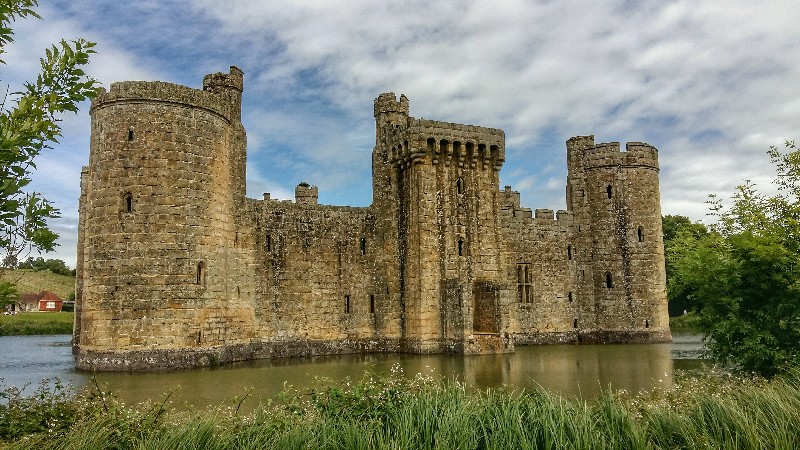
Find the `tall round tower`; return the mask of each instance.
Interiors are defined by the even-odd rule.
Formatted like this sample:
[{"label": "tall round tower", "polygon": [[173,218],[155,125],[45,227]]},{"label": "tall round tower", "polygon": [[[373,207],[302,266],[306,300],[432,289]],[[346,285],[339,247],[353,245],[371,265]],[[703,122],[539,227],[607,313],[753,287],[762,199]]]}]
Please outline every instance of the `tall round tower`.
[{"label": "tall round tower", "polygon": [[[234,201],[244,175],[243,138],[240,116],[242,72],[233,66],[230,73],[206,76],[203,90],[161,82],[118,82],[92,101],[90,162],[82,183],[79,277],[82,283],[76,318],[76,347],[79,368],[114,370],[134,369],[149,364],[162,367],[192,365],[193,352],[176,349],[202,349],[245,340],[242,330],[214,327],[228,311],[227,254],[234,241]],[[185,364],[174,360],[187,359]]]},{"label": "tall round tower", "polygon": [[661,341],[670,339],[665,285],[666,281],[665,273],[658,175],[658,152],[654,147],[643,143],[627,143],[625,151],[620,151],[619,143],[606,143],[585,148],[582,155],[583,183],[590,245],[591,282],[594,293],[594,328],[599,331],[594,339],[605,341]]}]

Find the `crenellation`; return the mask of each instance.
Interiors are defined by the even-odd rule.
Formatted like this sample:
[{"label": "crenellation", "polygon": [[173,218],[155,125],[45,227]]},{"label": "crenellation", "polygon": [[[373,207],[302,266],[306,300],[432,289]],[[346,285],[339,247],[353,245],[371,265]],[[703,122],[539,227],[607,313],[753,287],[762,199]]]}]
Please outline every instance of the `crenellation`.
[{"label": "crenellation", "polygon": [[409,117],[409,98],[385,92],[375,99],[376,141],[373,153],[373,203],[368,207],[319,205],[317,187],[303,182],[296,186],[294,200],[279,200],[266,193],[258,200],[245,197],[246,136],[241,121],[242,71],[232,66],[229,72],[206,75],[202,90],[160,82],[119,82],[93,100],[90,162],[82,171],[76,287],[75,351],[77,368],[96,370],[138,370],[205,366],[249,359],[362,352],[498,353],[514,351],[514,345],[577,342],[650,342],[668,340],[656,148],[633,141],[621,152],[617,143],[595,144],[593,136],[578,136],[567,141],[567,211],[522,207],[519,192],[499,187],[499,172],[505,159],[505,138],[503,130]]}]

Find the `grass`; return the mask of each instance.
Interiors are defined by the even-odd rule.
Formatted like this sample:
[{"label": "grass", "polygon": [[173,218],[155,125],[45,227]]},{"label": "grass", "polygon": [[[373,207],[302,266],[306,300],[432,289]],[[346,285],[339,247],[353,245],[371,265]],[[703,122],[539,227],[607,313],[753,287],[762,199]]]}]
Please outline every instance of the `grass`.
[{"label": "grass", "polygon": [[702,334],[699,324],[699,316],[694,313],[691,313],[669,318],[671,333],[680,333],[685,334],[689,333],[694,334]]},{"label": "grass", "polygon": [[700,376],[679,375],[672,388],[632,394],[611,392],[595,401],[567,400],[540,389],[520,393],[502,389],[473,392],[460,383],[418,375],[410,380],[395,370],[388,376],[365,375],[361,381],[336,384],[323,381],[318,387],[302,393],[288,389],[278,398],[249,415],[240,415],[235,401],[228,408],[188,413],[170,412],[168,397],[163,401],[130,407],[120,403],[98,385],[70,400],[61,387],[54,390],[39,389],[33,400],[22,398],[13,390],[0,391],[6,402],[0,401],[0,445],[12,449],[96,448],[137,449],[248,449],[252,448],[309,449],[509,449],[651,449],[706,448],[723,449],[800,448],[800,371],[768,381],[713,373]]},{"label": "grass", "polygon": [[74,313],[68,312],[20,312],[16,315],[0,315],[0,336],[9,335],[34,335],[57,334],[71,334],[73,330]]},{"label": "grass", "polygon": [[75,277],[73,276],[56,274],[48,271],[36,271],[32,269],[18,269],[14,270],[7,270],[3,272],[2,280],[11,282],[16,285],[18,293],[37,293],[45,290],[52,291],[63,300],[67,300],[71,294],[75,292]]}]

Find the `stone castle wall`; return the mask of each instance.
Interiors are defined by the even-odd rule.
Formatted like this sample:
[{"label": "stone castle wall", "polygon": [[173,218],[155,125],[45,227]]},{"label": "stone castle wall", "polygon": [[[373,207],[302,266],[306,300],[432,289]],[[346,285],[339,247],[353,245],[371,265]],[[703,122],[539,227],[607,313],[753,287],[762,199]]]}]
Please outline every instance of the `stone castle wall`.
[{"label": "stone castle wall", "polygon": [[660,222],[657,151],[646,144],[631,143],[623,153],[616,144],[595,144],[591,136],[568,140],[567,211],[531,210],[520,206],[519,193],[497,186],[505,155],[503,130],[410,118],[407,97],[386,93],[375,99],[376,143],[373,153],[373,205],[363,208],[319,205],[317,187],[300,183],[294,202],[245,198],[245,131],[241,124],[242,72],[233,67],[229,73],[207,75],[201,90],[159,82],[117,82],[92,103],[92,139],[89,165],[82,172],[75,338],[76,365],[83,369],[126,370],[204,366],[245,359],[373,351],[488,353],[513,351],[514,344],[562,342],[643,342],[669,339]]}]

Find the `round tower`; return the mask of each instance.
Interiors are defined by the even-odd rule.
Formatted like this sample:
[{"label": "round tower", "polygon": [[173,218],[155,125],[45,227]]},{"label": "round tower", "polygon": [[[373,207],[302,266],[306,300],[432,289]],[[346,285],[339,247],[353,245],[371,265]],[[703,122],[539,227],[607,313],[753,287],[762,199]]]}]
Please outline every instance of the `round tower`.
[{"label": "round tower", "polygon": [[594,320],[596,329],[605,330],[597,339],[604,341],[662,341],[670,339],[665,285],[666,283],[660,209],[658,152],[654,147],[643,143],[627,143],[625,151],[620,151],[619,143],[605,143],[586,148],[583,154],[584,183],[591,245],[591,282],[594,288]]},{"label": "round tower", "polygon": [[[209,76],[203,90],[162,82],[114,82],[108,92],[102,93],[92,102],[90,162],[83,185],[81,212],[82,232],[82,290],[79,301],[78,367],[87,369],[128,370],[159,358],[175,358],[174,349],[214,347],[233,336],[222,336],[214,323],[226,306],[227,250],[234,240],[233,222],[235,178],[241,158],[236,154],[240,130],[241,71],[232,67],[231,76],[220,74]],[[161,367],[175,367],[173,360]]]}]

